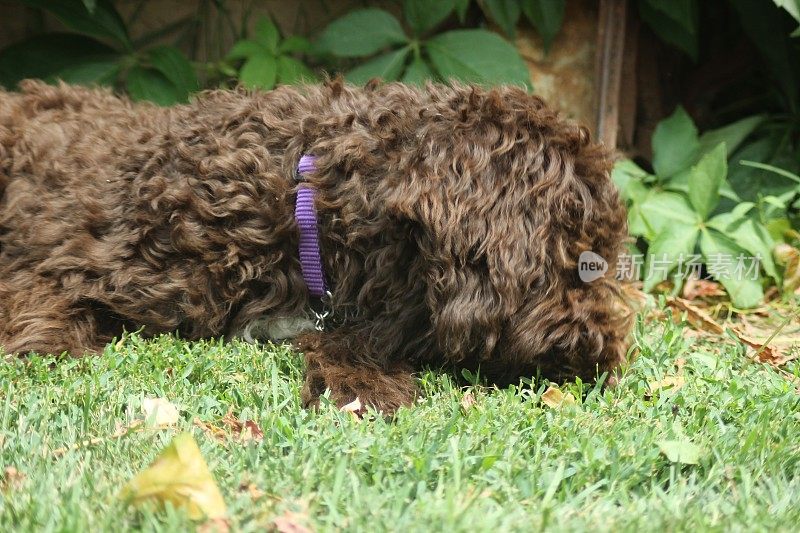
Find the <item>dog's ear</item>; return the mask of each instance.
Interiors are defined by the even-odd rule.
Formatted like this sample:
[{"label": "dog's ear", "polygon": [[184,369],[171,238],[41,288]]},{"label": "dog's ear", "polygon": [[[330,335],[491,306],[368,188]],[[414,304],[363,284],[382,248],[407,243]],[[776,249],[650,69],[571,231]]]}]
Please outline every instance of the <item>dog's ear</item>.
[{"label": "dog's ear", "polygon": [[445,173],[410,180],[392,192],[396,195],[390,206],[394,214],[412,222],[423,268],[427,278],[426,300],[439,347],[453,357],[462,357],[468,354],[489,354],[494,348],[508,319],[522,304],[524,286],[534,282],[540,265],[529,246],[532,228],[525,212],[504,187],[481,187],[478,180],[466,185],[462,176]]}]

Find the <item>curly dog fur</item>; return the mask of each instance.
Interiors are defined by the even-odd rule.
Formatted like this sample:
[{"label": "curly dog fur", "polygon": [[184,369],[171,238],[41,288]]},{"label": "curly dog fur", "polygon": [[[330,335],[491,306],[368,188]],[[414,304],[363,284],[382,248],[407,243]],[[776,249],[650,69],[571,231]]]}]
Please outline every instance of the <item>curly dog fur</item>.
[{"label": "curly dog fur", "polygon": [[297,255],[298,231],[293,217],[294,169],[303,152],[317,155],[317,169],[307,180],[316,189],[324,267],[333,287],[334,322],[323,332],[304,332],[295,338],[308,362],[303,402],[313,405],[326,388],[340,406],[358,396],[363,402],[389,412],[412,401],[416,390],[411,373],[422,364],[468,367],[499,383],[539,372],[546,377],[592,379],[624,362],[630,318],[621,310],[619,284],[609,275],[591,283],[580,282],[576,264],[581,251],[591,250],[608,259],[611,274],[626,236],[625,214],[609,176],[610,158],[606,150],[591,142],[587,130],[560,119],[541,99],[515,87],[484,89],[465,85],[412,87],[396,83],[355,88],[336,80],[318,86],[282,87],[271,92],[215,91],[201,94],[188,105],[166,108],[132,103],[105,90],[24,81],[18,93],[0,91],[0,343],[7,353],[94,353],[125,329],[142,329],[146,335],[175,331],[190,339],[251,331],[254,323],[303,316],[309,305]]}]

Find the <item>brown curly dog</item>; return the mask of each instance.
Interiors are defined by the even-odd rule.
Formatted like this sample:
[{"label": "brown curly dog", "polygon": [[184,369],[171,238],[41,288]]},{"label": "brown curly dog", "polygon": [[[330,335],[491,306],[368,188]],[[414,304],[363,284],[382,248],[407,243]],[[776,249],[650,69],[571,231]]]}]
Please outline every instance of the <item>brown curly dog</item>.
[{"label": "brown curly dog", "polygon": [[[538,98],[518,88],[430,85],[423,89],[395,83],[356,88],[335,80],[320,86],[282,87],[271,92],[215,91],[200,94],[191,104],[168,108],[132,103],[105,90],[24,81],[19,92],[0,92],[0,344],[8,354],[42,353],[79,355],[97,351],[125,330],[141,329],[147,335],[174,331],[188,339],[222,335],[293,337],[306,356],[307,372],[302,401],[313,406],[326,388],[337,405],[359,399],[387,413],[412,402],[416,391],[412,373],[422,365],[467,367],[498,383],[536,374],[555,379],[578,376],[589,381],[623,363],[631,318],[620,310],[620,285],[612,276],[626,233],[626,217],[609,176],[609,153],[591,142],[587,130],[563,121]],[[316,155],[316,170],[306,176],[306,185],[315,190],[321,257],[330,286],[333,315],[323,331],[308,330],[311,303],[298,258],[299,229],[294,217],[295,169],[302,154]],[[578,256],[588,249],[609,260],[609,274],[588,284],[579,279]]]}]

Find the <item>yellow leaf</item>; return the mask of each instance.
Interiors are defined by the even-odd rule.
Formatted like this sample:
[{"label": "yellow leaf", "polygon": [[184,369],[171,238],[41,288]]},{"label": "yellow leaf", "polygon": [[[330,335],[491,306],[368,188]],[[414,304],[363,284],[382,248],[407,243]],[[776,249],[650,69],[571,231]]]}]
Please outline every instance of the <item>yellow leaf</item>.
[{"label": "yellow leaf", "polygon": [[570,393],[564,394],[559,388],[551,384],[548,389],[543,393],[541,399],[542,403],[551,408],[558,408],[564,405],[575,405],[575,397]]},{"label": "yellow leaf", "polygon": [[662,379],[648,383],[649,391],[652,394],[661,389],[672,389],[672,391],[676,391],[685,385],[685,377],[680,374],[677,375],[672,375],[666,376]]},{"label": "yellow leaf", "polygon": [[214,519],[223,517],[226,513],[226,506],[221,494],[192,435],[185,433],[176,436],[149,467],[138,474],[122,489],[119,497],[134,505],[149,503],[163,504],[169,502],[176,507],[184,508],[191,519],[199,520],[205,518]]},{"label": "yellow leaf", "polygon": [[144,398],[141,405],[144,416],[146,420],[156,426],[175,425],[179,420],[179,410],[174,404],[163,398]]},{"label": "yellow leaf", "polygon": [[476,405],[476,400],[472,392],[468,391],[464,395],[461,400],[460,404],[463,412],[466,413]]}]

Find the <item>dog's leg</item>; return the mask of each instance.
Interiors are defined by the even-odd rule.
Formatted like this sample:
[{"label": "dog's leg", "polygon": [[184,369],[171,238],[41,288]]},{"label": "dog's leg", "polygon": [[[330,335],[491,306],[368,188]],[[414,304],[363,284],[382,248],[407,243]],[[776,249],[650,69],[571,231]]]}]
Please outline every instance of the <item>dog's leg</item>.
[{"label": "dog's leg", "polygon": [[305,355],[306,367],[305,381],[301,395],[304,407],[315,407],[319,405],[319,397],[330,389],[330,398],[339,408],[352,402],[358,397],[363,407],[370,406],[386,415],[392,415],[400,406],[410,406],[418,392],[412,376],[412,368],[406,363],[391,363],[384,365],[377,362],[357,360],[352,349],[358,345],[357,336],[351,336],[344,332],[335,331],[322,334],[313,333],[304,335],[298,339],[298,345]]},{"label": "dog's leg", "polygon": [[0,283],[0,300],[4,308],[0,330],[0,345],[7,354],[21,354],[34,353],[59,355],[64,352],[80,355],[101,350],[103,343],[97,336],[95,318],[90,310],[73,304],[61,294],[55,285],[43,280],[36,280],[35,282],[22,284]]}]

